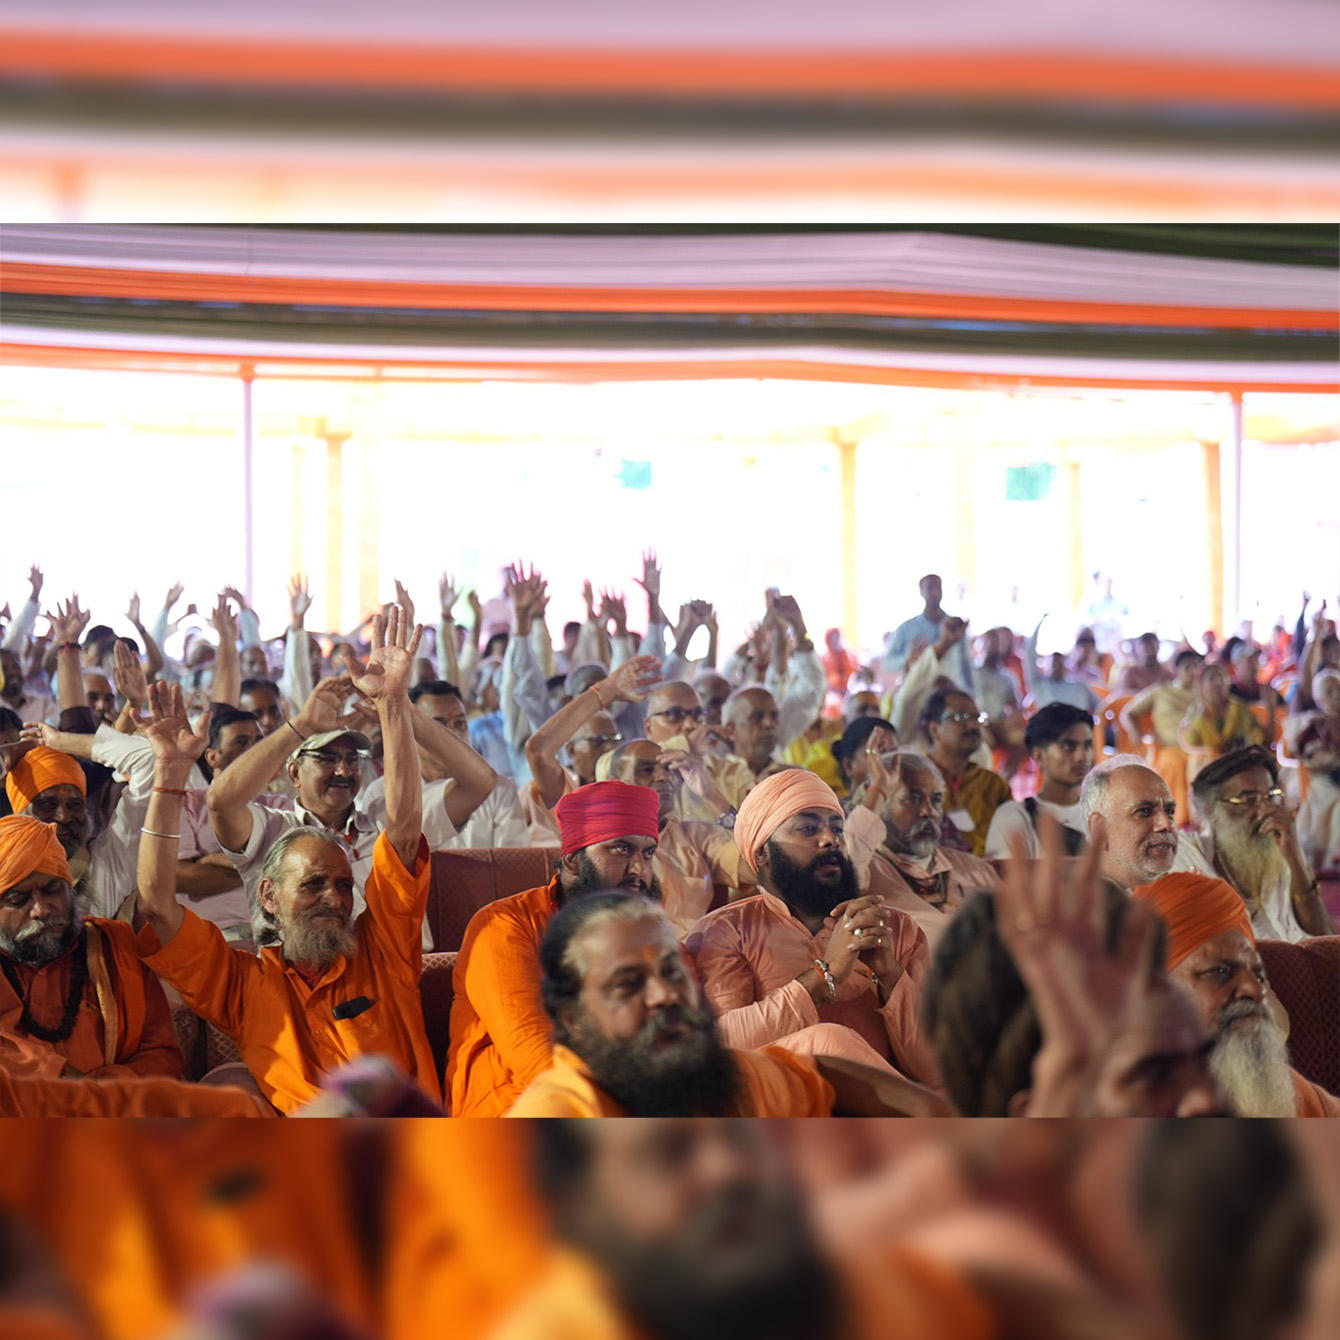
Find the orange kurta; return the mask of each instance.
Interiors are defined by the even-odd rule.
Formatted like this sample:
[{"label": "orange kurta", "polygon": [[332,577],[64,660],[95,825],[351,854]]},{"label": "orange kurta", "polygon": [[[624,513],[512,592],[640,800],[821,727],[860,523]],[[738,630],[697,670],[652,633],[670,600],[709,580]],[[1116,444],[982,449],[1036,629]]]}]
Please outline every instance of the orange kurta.
[{"label": "orange kurta", "polygon": [[268,1115],[255,1097],[243,1090],[223,1086],[201,1085],[160,1077],[136,1077],[93,1080],[10,1075],[0,1068],[0,1117],[129,1117],[152,1118],[195,1117],[252,1117]]},{"label": "orange kurta", "polygon": [[[258,956],[229,946],[218,928],[185,909],[183,926],[166,946],[149,926],[140,932],[139,952],[156,972],[178,989],[192,1010],[231,1036],[265,1096],[282,1111],[288,1113],[317,1096],[325,1075],[361,1055],[387,1056],[436,1101],[440,1101],[435,1064],[424,1025],[418,985],[422,966],[421,928],[429,891],[431,853],[421,837],[414,870],[406,869],[385,834],[378,836],[365,889],[367,909],[353,925],[359,948],[351,958],[340,958],[313,986],[283,958],[281,950],[267,946]],[[335,1019],[334,1008],[361,997],[371,1000],[372,1006],[351,1018]]]},{"label": "orange kurta", "polygon": [[[28,1000],[31,1017],[49,1029],[60,1023],[80,956],[89,966],[71,1036],[59,1042],[46,1042],[20,1030],[22,1003],[5,974],[0,974],[0,1064],[11,1074],[57,1077],[68,1069],[96,1078],[143,1076],[181,1077],[183,1063],[165,994],[157,977],[140,961],[130,925],[89,917],[84,934],[68,952],[48,964],[34,965],[9,959],[7,964]],[[108,1028],[114,1040],[108,1059]]]},{"label": "orange kurta", "polygon": [[1296,1098],[1296,1116],[1308,1118],[1325,1117],[1340,1117],[1340,1099],[1324,1090],[1295,1071],[1290,1070]]},{"label": "orange kurta", "polygon": [[[810,1059],[776,1046],[754,1051],[732,1051],[744,1084],[740,1111],[729,1115],[752,1117],[831,1117],[835,1093]],[[630,1115],[597,1086],[583,1060],[567,1047],[555,1047],[552,1066],[533,1081],[506,1115],[515,1118],[558,1118],[626,1117]]]},{"label": "orange kurta", "polygon": [[531,1081],[549,1067],[553,1059],[552,1026],[541,1003],[539,945],[558,907],[559,885],[557,875],[550,884],[495,901],[476,912],[467,926],[453,972],[453,997],[446,1085],[449,1112],[459,1117],[504,1115]]}]

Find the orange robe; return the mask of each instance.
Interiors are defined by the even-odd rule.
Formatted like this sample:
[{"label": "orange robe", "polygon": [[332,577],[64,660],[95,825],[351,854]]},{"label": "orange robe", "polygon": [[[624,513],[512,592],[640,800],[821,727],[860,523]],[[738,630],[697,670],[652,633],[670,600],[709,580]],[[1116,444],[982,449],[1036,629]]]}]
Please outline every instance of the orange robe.
[{"label": "orange robe", "polygon": [[523,1123],[488,1121],[459,1122],[422,1119],[395,1123],[386,1237],[383,1324],[384,1340],[442,1340],[444,1318],[449,1318],[451,1340],[483,1340],[543,1271],[551,1250],[546,1217],[533,1184],[532,1128]]},{"label": "orange robe", "polygon": [[[762,1117],[831,1117],[835,1093],[811,1061],[778,1045],[755,1051],[732,1051],[744,1085],[740,1111],[730,1115]],[[625,1117],[629,1114],[598,1087],[582,1059],[569,1049],[561,1046],[554,1048],[553,1065],[528,1086],[506,1116],[515,1118],[596,1117]]]},{"label": "orange robe", "polygon": [[0,1117],[118,1117],[135,1118],[210,1117],[252,1117],[268,1115],[254,1096],[241,1089],[224,1086],[200,1085],[162,1077],[141,1077],[98,1079],[63,1079],[29,1075],[12,1075],[0,1068]]},{"label": "orange robe", "polygon": [[[140,932],[139,952],[156,972],[177,988],[190,1008],[232,1038],[265,1097],[286,1114],[317,1096],[325,1075],[361,1055],[378,1054],[388,1057],[437,1102],[441,1099],[435,1062],[425,1030],[419,988],[422,963],[421,930],[430,884],[430,852],[421,837],[414,870],[406,869],[384,833],[378,837],[365,887],[367,909],[353,925],[359,948],[351,958],[340,958],[313,986],[271,946],[256,955],[229,946],[218,928],[186,909],[182,926],[166,946],[149,925]],[[335,1019],[334,1007],[364,997],[373,1004],[351,1018]]]},{"label": "orange robe", "polygon": [[1296,1116],[1302,1118],[1331,1117],[1340,1117],[1340,1099],[1326,1091],[1297,1072],[1290,1070],[1297,1102]]},{"label": "orange robe", "polygon": [[558,906],[559,884],[557,875],[550,884],[495,901],[478,911],[467,926],[453,972],[453,1001],[450,1018],[450,1046],[446,1075],[448,1110],[456,1117],[504,1115],[530,1082],[547,1069],[553,1060],[552,1025],[541,1003],[539,945]]},{"label": "orange robe", "polygon": [[22,1002],[5,975],[0,973],[0,1066],[13,1075],[58,1077],[68,1068],[94,1078],[146,1076],[181,1077],[183,1062],[165,993],[157,977],[138,960],[133,929],[125,923],[89,917],[83,935],[70,951],[50,963],[37,966],[9,959],[7,966],[17,977],[35,1021],[49,1028],[60,1024],[80,954],[89,966],[71,1036],[59,1042],[46,1042],[20,1030]]}]

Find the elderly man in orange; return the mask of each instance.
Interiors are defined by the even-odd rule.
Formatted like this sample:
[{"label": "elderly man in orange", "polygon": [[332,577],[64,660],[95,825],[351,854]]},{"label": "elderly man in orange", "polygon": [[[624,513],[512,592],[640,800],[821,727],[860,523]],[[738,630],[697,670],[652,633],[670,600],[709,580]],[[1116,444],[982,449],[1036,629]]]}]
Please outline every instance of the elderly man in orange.
[{"label": "elderly man in orange", "polygon": [[1246,1117],[1289,1116],[1309,1117],[1340,1117],[1340,1100],[1290,1068],[1286,1040],[1267,1003],[1268,984],[1245,905],[1236,891],[1226,881],[1198,874],[1177,872],[1134,890],[1132,897],[1152,905],[1168,929],[1167,962],[1170,979],[1190,996],[1215,1044],[1209,1064],[1234,1114]]},{"label": "elderly man in orange", "polygon": [[381,723],[385,750],[386,816],[365,886],[366,912],[352,919],[354,881],[348,856],[337,834],[304,825],[285,832],[269,850],[258,896],[275,920],[282,942],[255,955],[228,945],[219,929],[182,906],[175,897],[175,867],[184,782],[208,740],[208,720],[196,732],[186,722],[180,689],[154,685],[153,720],[145,730],[155,752],[155,784],[143,835],[138,866],[139,912],[148,920],[139,937],[139,952],[147,963],[178,990],[191,1009],[232,1037],[265,1098],[287,1114],[317,1095],[324,1074],[361,1055],[376,1053],[391,1059],[434,1099],[440,1091],[420,1004],[421,925],[428,897],[430,856],[421,832],[422,791],[407,691],[421,629],[410,633],[404,613],[393,606],[388,630],[375,618],[368,664],[353,674],[354,687],[374,704]]},{"label": "elderly man in orange", "polygon": [[761,892],[707,914],[686,941],[727,1045],[742,1048],[763,1046],[820,1023],[842,1024],[896,1069],[926,1083],[939,1082],[934,1057],[920,1027],[921,984],[930,969],[926,935],[908,915],[857,889],[856,872],[844,848],[845,815],[833,790],[812,773],[794,768],[765,779],[744,799],[733,832],[743,860],[756,874]]},{"label": "elderly man in orange", "polygon": [[180,1077],[183,1063],[161,983],[138,959],[131,927],[124,923],[79,916],[66,855],[54,826],[23,815],[0,818],[0,1066],[9,1076],[121,1078],[132,1076]]},{"label": "elderly man in orange", "polygon": [[551,1264],[492,1340],[770,1340],[987,1340],[1005,1330],[993,1308],[959,1270],[885,1238],[840,1253],[821,1243],[798,1186],[767,1131],[755,1123],[657,1120],[634,1122],[536,1122],[540,1189],[554,1222],[558,1249]]},{"label": "elderly man in orange", "polygon": [[[949,1115],[952,1110],[937,1095],[905,1079],[873,1055],[873,1065],[851,1057],[852,1048],[804,1036],[756,1051],[728,1049],[719,1035],[714,1014],[668,921],[650,900],[622,889],[588,894],[565,903],[549,925],[540,948],[542,1000],[553,1027],[553,1064],[530,1083],[507,1115],[513,1117],[767,1116],[771,1117]],[[839,1026],[820,1023],[809,1032],[846,1034]]]},{"label": "elderly man in orange", "polygon": [[563,853],[550,883],[489,904],[474,915],[465,931],[453,974],[454,997],[450,1021],[450,1047],[446,1074],[448,1105],[454,1116],[500,1116],[506,1112],[529,1082],[552,1063],[552,1029],[541,999],[539,947],[550,921],[563,904],[580,893],[617,888],[660,900],[660,890],[652,866],[658,843],[660,797],[653,789],[612,780],[590,783],[560,798],[556,808]]}]

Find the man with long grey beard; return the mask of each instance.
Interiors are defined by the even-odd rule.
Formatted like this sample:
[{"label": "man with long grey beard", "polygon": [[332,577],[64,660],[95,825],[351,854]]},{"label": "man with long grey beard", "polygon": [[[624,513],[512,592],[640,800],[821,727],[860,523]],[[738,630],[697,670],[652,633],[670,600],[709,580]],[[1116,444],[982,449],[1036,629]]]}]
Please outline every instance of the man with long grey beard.
[{"label": "man with long grey beard", "polygon": [[1340,1116],[1340,1100],[1290,1068],[1286,1042],[1267,1001],[1268,983],[1245,906],[1236,891],[1222,880],[1192,873],[1174,873],[1133,891],[1134,898],[1151,903],[1168,930],[1167,962],[1170,979],[1191,997],[1214,1044],[1209,1064],[1234,1114],[1246,1117],[1289,1116],[1311,1117]]},{"label": "man with long grey beard", "polygon": [[1207,828],[1196,844],[1207,865],[1236,889],[1246,905],[1255,935],[1265,938],[1296,941],[1312,936],[1335,934],[1335,926],[1320,897],[1317,878],[1299,842],[1294,815],[1286,805],[1274,756],[1260,745],[1237,750],[1213,762],[1198,775],[1192,787],[1196,810],[1202,815]]}]

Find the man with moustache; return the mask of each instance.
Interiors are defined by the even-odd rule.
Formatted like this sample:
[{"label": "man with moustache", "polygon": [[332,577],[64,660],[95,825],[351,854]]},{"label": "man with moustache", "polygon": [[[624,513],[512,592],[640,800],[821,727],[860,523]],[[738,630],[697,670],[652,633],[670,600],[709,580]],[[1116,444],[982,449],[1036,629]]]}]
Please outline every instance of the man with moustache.
[{"label": "man with moustache", "polygon": [[1285,805],[1277,761],[1268,749],[1252,745],[1216,760],[1198,774],[1192,788],[1196,808],[1206,824],[1200,837],[1184,841],[1188,848],[1195,844],[1207,867],[1237,890],[1247,908],[1255,936],[1296,942],[1308,937],[1335,934],[1335,926],[1320,897],[1318,880],[1299,842],[1294,815]]},{"label": "man with moustache", "polygon": [[983,730],[989,720],[969,694],[954,688],[941,688],[932,693],[921,713],[922,726],[929,746],[924,750],[943,776],[946,790],[946,841],[956,840],[976,857],[983,857],[990,825],[996,810],[1011,798],[1010,786],[1000,775],[972,761],[983,744]]},{"label": "man with moustache", "polygon": [[165,996],[158,978],[140,963],[129,924],[79,915],[65,851],[53,826],[23,815],[0,818],[0,1069],[12,1076],[55,1078],[181,1077],[183,1063]]},{"label": "man with moustache", "polygon": [[830,787],[805,770],[790,769],[764,780],[745,799],[735,825],[735,838],[744,862],[757,873],[760,892],[707,914],[686,941],[726,1044],[735,1048],[760,1047],[823,1022],[842,1025],[866,1044],[851,1056],[868,1051],[916,1080],[936,1083],[935,1063],[919,1027],[920,986],[930,967],[926,935],[907,914],[885,906],[878,896],[858,891],[856,872],[845,850],[843,808]]},{"label": "man with moustache", "polygon": [[1080,787],[1080,815],[1089,842],[1099,848],[1101,873],[1126,891],[1151,882],[1172,871],[1178,858],[1179,846],[1175,803],[1166,782],[1141,759],[1133,755],[1115,755],[1092,768]]},{"label": "man with moustache", "polygon": [[1291,1116],[1309,1117],[1340,1116],[1340,1100],[1290,1068],[1286,1040],[1266,1002],[1268,982],[1242,898],[1225,881],[1196,873],[1174,872],[1134,891],[1134,897],[1153,906],[1168,931],[1167,961],[1170,980],[1189,995],[1215,1044],[1208,1061],[1234,1115],[1246,1117]]},{"label": "man with moustache", "polygon": [[557,912],[577,895],[615,888],[657,902],[662,894],[652,866],[658,845],[660,797],[654,789],[610,780],[592,782],[560,797],[555,808],[563,851],[549,883],[491,903],[477,911],[467,926],[453,971],[453,998],[446,1080],[449,1109],[454,1116],[503,1116],[528,1083],[552,1063],[552,1029],[541,998],[540,943]]},{"label": "man with moustache", "polygon": [[[408,691],[421,629],[410,632],[403,612],[392,606],[389,629],[375,616],[369,662],[350,679],[354,688],[375,706],[386,747],[386,826],[375,838],[364,886],[366,910],[354,919],[355,876],[343,840],[328,828],[303,824],[288,826],[264,853],[257,897],[279,941],[255,954],[228,945],[219,929],[182,906],[176,896],[176,860],[185,779],[208,743],[207,721],[197,734],[186,720],[180,687],[152,686],[153,721],[144,729],[155,754],[155,782],[138,854],[139,910],[145,921],[137,946],[145,963],[178,990],[191,1010],[232,1038],[265,1099],[287,1114],[318,1096],[323,1078],[355,1058],[376,1053],[389,1058],[435,1101],[440,1097],[436,1066],[424,1027],[418,986],[422,963],[421,930],[430,882],[430,854],[422,833],[422,793]],[[230,766],[222,781],[270,742],[263,740]]]},{"label": "man with moustache", "polygon": [[946,789],[939,770],[929,758],[910,750],[897,750],[888,763],[873,749],[867,756],[870,780],[862,803],[852,809],[848,817],[847,841],[862,891],[911,917],[926,935],[931,955],[960,907],[975,891],[998,888],[1000,880],[995,867],[988,861],[941,843]]}]

